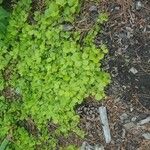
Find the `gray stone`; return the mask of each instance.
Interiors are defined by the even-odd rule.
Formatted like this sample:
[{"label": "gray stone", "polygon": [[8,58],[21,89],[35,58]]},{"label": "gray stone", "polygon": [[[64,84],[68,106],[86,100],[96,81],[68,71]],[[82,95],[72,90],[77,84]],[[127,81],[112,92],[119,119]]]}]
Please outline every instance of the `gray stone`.
[{"label": "gray stone", "polygon": [[81,150],[94,150],[92,146],[91,146],[85,141],[84,141],[80,149]]},{"label": "gray stone", "polygon": [[145,119],[141,120],[138,124],[138,125],[142,125],[150,122],[150,116]]},{"label": "gray stone", "polygon": [[104,150],[104,147],[101,145],[102,146],[96,145],[94,150]]},{"label": "gray stone", "polygon": [[138,73],[137,69],[133,67],[131,68],[130,68],[129,72],[133,73],[134,74]]},{"label": "gray stone", "polygon": [[136,127],[136,125],[132,122],[128,122],[130,123],[124,124],[124,128],[127,130],[129,130]]},{"label": "gray stone", "polygon": [[136,1],[135,5],[135,9],[138,10],[140,10],[142,8],[142,4],[141,1]]},{"label": "gray stone", "polygon": [[136,121],[137,117],[132,117],[131,121],[134,122]]},{"label": "gray stone", "polygon": [[122,138],[125,138],[126,132],[126,130],[125,129],[121,130],[123,131],[122,134]]},{"label": "gray stone", "polygon": [[96,145],[92,146],[85,141],[84,141],[80,149],[81,150],[104,150],[104,146],[102,145]]},{"label": "gray stone", "polygon": [[75,27],[70,24],[64,24],[63,26],[63,30],[66,31],[70,31],[74,29],[74,28]]},{"label": "gray stone", "polygon": [[147,140],[150,140],[150,133],[145,133],[141,135]]},{"label": "gray stone", "polygon": [[89,10],[89,11],[93,12],[97,12],[98,11],[96,6],[94,5],[90,7]]},{"label": "gray stone", "polygon": [[134,109],[131,105],[130,107],[130,111],[131,113]]},{"label": "gray stone", "polygon": [[120,117],[121,121],[123,121],[127,119],[128,117],[129,116],[125,113],[123,113]]},{"label": "gray stone", "polygon": [[120,10],[120,8],[121,7],[117,6],[116,5],[115,10]]}]

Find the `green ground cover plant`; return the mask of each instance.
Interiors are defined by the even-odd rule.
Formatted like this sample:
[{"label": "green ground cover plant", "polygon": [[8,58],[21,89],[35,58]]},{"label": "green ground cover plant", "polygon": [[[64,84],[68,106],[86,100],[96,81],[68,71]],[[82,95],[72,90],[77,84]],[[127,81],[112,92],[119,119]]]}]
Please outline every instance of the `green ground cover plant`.
[{"label": "green ground cover plant", "polygon": [[[30,0],[21,0],[17,2],[9,19],[9,23],[7,27],[7,31],[4,38],[0,39],[0,89],[1,93],[0,102],[0,142],[4,140],[7,135],[11,136],[10,144],[7,146],[7,150],[32,150],[36,149],[45,150],[49,149],[52,150],[56,148],[57,142],[57,136],[62,135],[67,136],[67,133],[74,132],[83,138],[84,134],[77,126],[79,122],[79,117],[75,112],[75,106],[82,103],[83,99],[89,96],[95,97],[95,99],[100,100],[105,96],[104,89],[110,81],[109,75],[102,70],[100,62],[108,51],[105,45],[101,45],[101,47],[96,47],[93,42],[96,35],[99,30],[99,25],[105,21],[107,16],[101,15],[94,26],[83,40],[82,44],[79,42],[81,31],[74,30],[72,31],[64,31],[62,23],[67,22],[73,23],[75,20],[75,14],[78,14],[80,9],[80,2],[77,0],[46,0],[46,7],[44,13],[42,13],[38,10],[34,12],[34,23],[31,24],[28,19],[32,1]],[[23,122],[31,119],[36,127],[36,133],[29,132],[25,127],[21,126],[19,122]],[[52,122],[58,126],[54,132],[50,132],[47,127],[48,122]],[[69,146],[67,150],[78,149],[73,146]],[[9,75],[5,72],[11,72]]]},{"label": "green ground cover plant", "polygon": [[8,12],[1,6],[2,2],[2,0],[0,2],[0,39],[4,38],[5,34],[6,34],[6,30],[8,23],[9,16],[9,12]]}]

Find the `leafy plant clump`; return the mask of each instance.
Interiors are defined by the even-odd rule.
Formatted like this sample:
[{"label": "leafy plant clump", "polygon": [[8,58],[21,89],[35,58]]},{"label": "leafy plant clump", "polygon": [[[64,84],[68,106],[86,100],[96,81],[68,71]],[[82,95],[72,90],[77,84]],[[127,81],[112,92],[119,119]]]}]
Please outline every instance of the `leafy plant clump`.
[{"label": "leafy plant clump", "polygon": [[0,40],[3,39],[6,33],[6,28],[8,24],[9,14],[1,5],[2,4],[2,0],[0,0]]},{"label": "leafy plant clump", "polygon": [[[93,40],[98,31],[98,24],[91,29],[83,40],[82,44],[79,42],[81,31],[64,31],[62,23],[67,22],[73,22],[75,19],[75,14],[79,12],[80,5],[78,0],[52,0],[54,1],[46,0],[46,7],[44,13],[39,12],[38,10],[34,12],[34,24],[29,23],[28,19],[32,1],[30,0],[20,0],[16,5],[10,17],[9,24],[7,28],[7,33],[4,39],[0,41],[0,58],[1,62],[0,67],[0,88],[1,92],[0,103],[0,142],[8,135],[12,137],[11,142],[7,149],[23,150],[26,149],[33,150],[38,148],[42,150],[47,149],[55,150],[57,142],[57,137],[62,134],[66,136],[70,132],[74,132],[80,135],[84,135],[77,126],[79,122],[79,116],[75,113],[74,109],[76,105],[82,103],[83,99],[89,96],[92,96],[99,100],[105,96],[104,89],[110,80],[109,75],[100,68],[100,60],[103,59],[105,53],[107,53],[107,48],[103,44],[99,49],[93,44]],[[27,128],[21,126],[19,122],[27,122],[28,120],[32,120],[29,126],[33,126],[37,129],[34,133]],[[49,131],[47,125],[49,121],[57,125],[57,127],[54,132]],[[6,72],[11,71],[11,77],[6,76]],[[99,20],[101,24],[103,21],[102,16]],[[75,148],[70,145],[70,150]]]}]

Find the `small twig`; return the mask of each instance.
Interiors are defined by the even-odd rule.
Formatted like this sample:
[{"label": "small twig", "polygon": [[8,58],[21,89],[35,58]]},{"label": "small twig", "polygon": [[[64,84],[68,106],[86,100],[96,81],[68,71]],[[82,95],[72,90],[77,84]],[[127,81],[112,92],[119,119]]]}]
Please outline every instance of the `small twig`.
[{"label": "small twig", "polygon": [[133,96],[135,100],[141,107],[143,109],[147,112],[148,111],[149,111],[145,106],[144,107],[140,101],[139,102],[138,95],[141,95],[139,94],[134,94]]}]

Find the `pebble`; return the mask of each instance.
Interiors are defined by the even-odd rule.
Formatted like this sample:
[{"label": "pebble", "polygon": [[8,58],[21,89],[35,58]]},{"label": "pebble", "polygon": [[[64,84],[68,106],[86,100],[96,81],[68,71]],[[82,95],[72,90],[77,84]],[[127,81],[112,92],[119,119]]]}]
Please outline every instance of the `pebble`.
[{"label": "pebble", "polygon": [[130,107],[130,111],[131,113],[134,109],[131,105]]},{"label": "pebble", "polygon": [[138,124],[138,125],[142,125],[150,122],[150,116],[145,119],[141,120]]},{"label": "pebble", "polygon": [[136,127],[136,126],[133,122],[129,122],[131,123],[124,124],[125,129],[128,130],[129,130]]},{"label": "pebble", "polygon": [[138,117],[134,117],[130,120],[133,122],[135,122],[137,118]]},{"label": "pebble", "polygon": [[132,36],[133,38],[133,29],[130,27],[126,27],[127,33],[127,37],[129,40]]},{"label": "pebble", "polygon": [[63,26],[63,30],[66,31],[70,31],[74,29],[74,27],[70,24],[64,24]]},{"label": "pebble", "polygon": [[137,69],[133,67],[131,68],[130,68],[129,72],[133,73],[134,74],[138,73]]},{"label": "pebble", "polygon": [[89,10],[91,12],[97,12],[98,11],[96,6],[94,5],[90,7]]},{"label": "pebble", "polygon": [[122,138],[125,138],[126,132],[126,130],[125,129],[121,130],[123,131],[122,134]]},{"label": "pebble", "polygon": [[104,147],[101,145],[102,146],[96,145],[94,150],[104,150]]},{"label": "pebble", "polygon": [[147,140],[150,140],[150,133],[145,133],[141,135]]},{"label": "pebble", "polygon": [[123,121],[127,119],[128,117],[129,116],[125,113],[124,113],[118,118],[122,119],[120,120]]},{"label": "pebble", "polygon": [[142,8],[142,4],[141,1],[137,1],[135,4],[135,8],[136,10],[140,10]]},{"label": "pebble", "polygon": [[102,145],[96,145],[92,146],[86,142],[83,142],[82,146],[81,146],[80,150],[104,150],[104,146]]},{"label": "pebble", "polygon": [[120,8],[121,7],[117,6],[116,5],[115,10],[120,10]]}]

